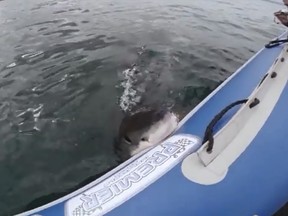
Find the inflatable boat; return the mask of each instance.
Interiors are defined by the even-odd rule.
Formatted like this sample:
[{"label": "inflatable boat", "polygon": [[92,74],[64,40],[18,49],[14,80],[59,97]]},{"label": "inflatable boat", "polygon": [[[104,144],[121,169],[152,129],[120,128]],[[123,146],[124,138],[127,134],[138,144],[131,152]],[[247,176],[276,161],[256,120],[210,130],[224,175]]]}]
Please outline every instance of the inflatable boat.
[{"label": "inflatable boat", "polygon": [[135,156],[95,181],[70,194],[36,209],[20,214],[38,216],[94,216],[98,215],[119,216],[156,216],[163,215],[167,216],[186,215],[208,216],[212,215],[231,216],[264,216],[273,214],[288,201],[288,136],[286,137],[288,122],[288,55],[287,32],[268,44],[216,89],[184,118],[173,135],[155,147]]}]

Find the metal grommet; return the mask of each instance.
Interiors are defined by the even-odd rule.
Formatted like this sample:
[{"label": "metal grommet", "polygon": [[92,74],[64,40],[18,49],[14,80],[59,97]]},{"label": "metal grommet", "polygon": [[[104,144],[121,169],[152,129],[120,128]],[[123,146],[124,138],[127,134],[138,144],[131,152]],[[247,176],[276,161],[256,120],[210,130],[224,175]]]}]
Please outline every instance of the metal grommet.
[{"label": "metal grommet", "polygon": [[255,98],[254,101],[249,104],[249,108],[251,109],[256,106],[260,103],[260,100],[257,98]]},{"label": "metal grommet", "polygon": [[278,75],[277,74],[276,72],[272,72],[270,77],[273,78],[274,78]]}]

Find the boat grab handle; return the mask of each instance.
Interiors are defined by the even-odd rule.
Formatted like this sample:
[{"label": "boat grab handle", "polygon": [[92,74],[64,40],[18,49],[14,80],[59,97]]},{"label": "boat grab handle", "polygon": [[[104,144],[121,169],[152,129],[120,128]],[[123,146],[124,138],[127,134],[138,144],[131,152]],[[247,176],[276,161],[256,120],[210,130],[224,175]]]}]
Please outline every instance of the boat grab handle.
[{"label": "boat grab handle", "polygon": [[[213,148],[214,144],[213,129],[215,125],[219,122],[226,113],[234,107],[241,104],[245,104],[248,100],[249,99],[242,99],[244,100],[239,100],[235,102],[234,102],[227,106],[218,113],[211,121],[206,128],[205,133],[203,140],[202,145],[206,143],[208,141],[206,152],[207,150],[207,153],[212,153]],[[251,105],[253,102],[250,104]]]}]

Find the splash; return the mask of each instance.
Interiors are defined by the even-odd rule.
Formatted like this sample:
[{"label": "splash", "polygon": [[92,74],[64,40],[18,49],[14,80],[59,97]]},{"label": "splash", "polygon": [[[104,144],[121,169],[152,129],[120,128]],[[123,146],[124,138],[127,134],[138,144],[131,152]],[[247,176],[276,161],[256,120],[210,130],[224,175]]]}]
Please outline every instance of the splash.
[{"label": "splash", "polygon": [[140,102],[141,98],[141,96],[137,95],[137,89],[135,88],[135,84],[137,80],[135,77],[136,72],[138,71],[136,66],[133,66],[132,68],[124,70],[122,73],[124,77],[124,79],[121,83],[121,85],[124,89],[122,96],[120,98],[120,105],[121,109],[125,112],[130,111],[133,106]]},{"label": "splash", "polygon": [[[125,112],[129,111],[141,101],[141,97],[140,93],[142,93],[145,91],[142,85],[137,85],[138,78],[139,80],[141,76],[140,69],[141,71],[140,67],[137,66],[137,61],[136,64],[134,64],[129,68],[123,71],[122,70],[123,81],[121,82],[121,86],[124,90],[123,93],[120,98],[120,108]],[[146,46],[142,46],[137,53],[140,61],[142,56],[145,52]]]}]

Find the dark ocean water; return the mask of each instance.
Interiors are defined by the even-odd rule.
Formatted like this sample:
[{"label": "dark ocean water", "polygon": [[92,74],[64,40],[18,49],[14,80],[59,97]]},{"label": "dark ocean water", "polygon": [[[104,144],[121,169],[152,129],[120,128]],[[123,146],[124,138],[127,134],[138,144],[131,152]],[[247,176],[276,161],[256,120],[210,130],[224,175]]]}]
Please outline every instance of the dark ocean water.
[{"label": "dark ocean water", "polygon": [[280,0],[244,0],[240,1],[220,0],[210,1],[192,0],[143,0],[139,1],[125,0],[120,1],[66,0],[0,0],[0,174],[0,215],[9,215],[22,211],[27,204],[40,197],[54,193],[66,191],[91,176],[96,175],[116,165],[118,159],[113,150],[113,140],[124,112],[137,108],[157,103],[172,107],[183,115],[189,111],[217,86],[254,54],[268,41],[285,30],[273,22],[273,12],[283,8]]}]

